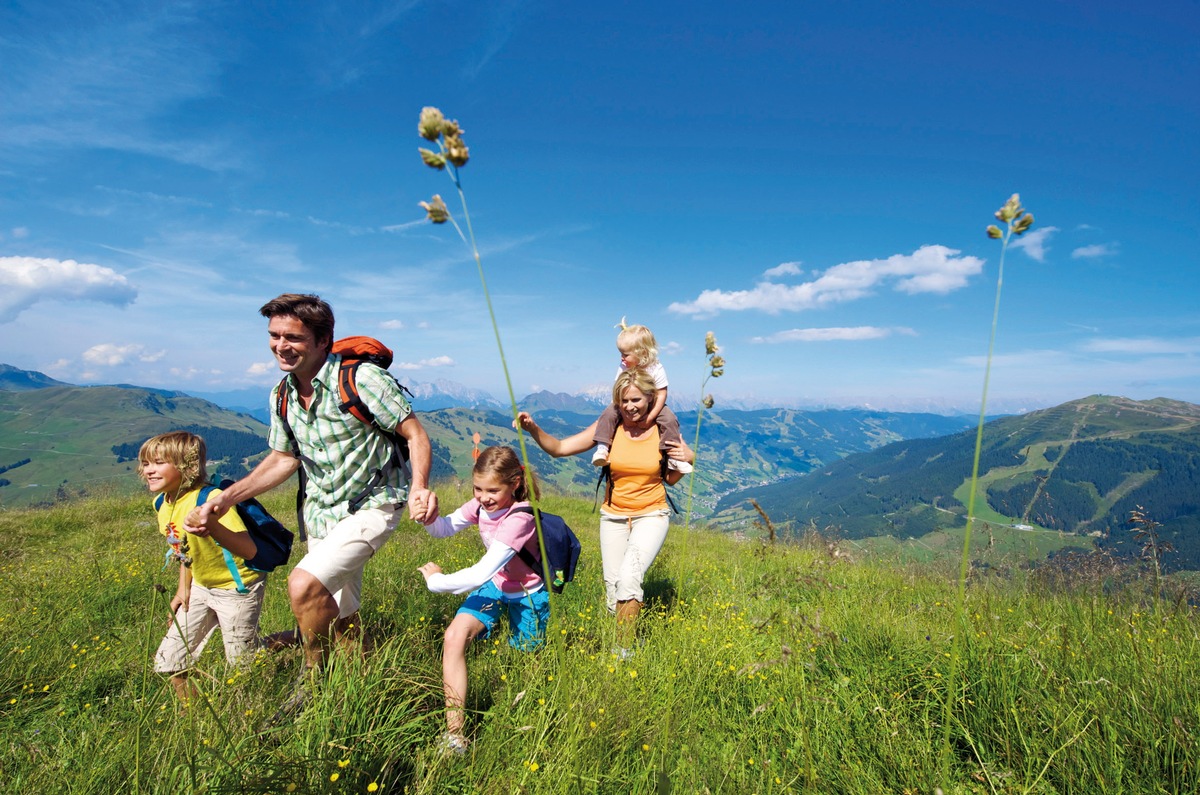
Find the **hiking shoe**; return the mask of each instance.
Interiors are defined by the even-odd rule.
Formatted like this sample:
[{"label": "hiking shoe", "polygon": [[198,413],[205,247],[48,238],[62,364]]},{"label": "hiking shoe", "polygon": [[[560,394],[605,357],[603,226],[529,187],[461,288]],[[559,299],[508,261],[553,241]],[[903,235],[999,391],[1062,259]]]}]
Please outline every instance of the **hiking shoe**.
[{"label": "hiking shoe", "polygon": [[618,647],[614,647],[610,653],[620,661],[626,661],[632,658],[635,654],[635,650],[630,648]]},{"label": "hiking shoe", "polygon": [[469,745],[469,740],[462,735],[446,732],[442,734],[437,743],[437,747],[443,757],[447,757],[456,756],[460,757],[466,755]]},{"label": "hiking shoe", "polygon": [[592,465],[599,467],[603,467],[608,465],[609,461],[608,462],[609,449],[607,445],[598,445],[598,446],[592,458]]},{"label": "hiking shoe", "polygon": [[673,459],[668,459],[668,469],[674,470],[684,474],[689,473],[693,471],[693,465],[687,462]]},{"label": "hiking shoe", "polygon": [[264,724],[264,728],[277,728],[292,723],[307,706],[311,699],[315,683],[315,677],[310,669],[306,669],[297,680],[289,697],[282,702],[275,712]]}]

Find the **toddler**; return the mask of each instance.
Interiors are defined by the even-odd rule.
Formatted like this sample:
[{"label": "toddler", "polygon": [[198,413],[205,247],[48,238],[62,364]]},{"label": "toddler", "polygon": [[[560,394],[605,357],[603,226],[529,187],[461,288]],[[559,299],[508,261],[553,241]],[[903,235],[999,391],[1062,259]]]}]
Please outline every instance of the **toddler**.
[{"label": "toddler", "polygon": [[[631,368],[641,368],[653,379],[656,389],[655,400],[646,417],[645,426],[658,424],[661,450],[665,456],[671,445],[682,440],[679,423],[675,414],[666,406],[668,385],[667,373],[658,358],[657,343],[652,332],[645,325],[627,325],[622,317],[616,343],[621,357],[617,375]],[[608,466],[609,451],[619,419],[618,410],[614,404],[607,407],[598,419],[594,439],[597,446],[591,462],[596,466]],[[691,465],[683,461],[668,458],[668,468],[685,473],[691,471]]]}]

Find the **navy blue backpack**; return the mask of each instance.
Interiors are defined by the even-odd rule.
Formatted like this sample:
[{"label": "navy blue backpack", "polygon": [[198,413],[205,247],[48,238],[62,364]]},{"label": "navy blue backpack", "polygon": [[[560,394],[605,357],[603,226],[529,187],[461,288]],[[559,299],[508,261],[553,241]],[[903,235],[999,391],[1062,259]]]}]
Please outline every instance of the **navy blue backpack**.
[{"label": "navy blue backpack", "polygon": [[[548,559],[550,572],[553,578],[548,584],[554,593],[562,593],[566,583],[573,580],[581,550],[579,539],[561,516],[540,510],[535,514],[534,509],[528,506],[520,506],[515,511],[540,516],[543,541]],[[522,561],[534,571],[544,575],[544,570],[540,560],[524,547],[517,552]]]},{"label": "navy blue backpack", "polygon": [[[258,572],[266,573],[287,564],[295,537],[255,499],[251,498],[236,504],[236,510],[257,548],[256,556],[245,561],[247,567]],[[232,555],[229,551],[222,548],[226,564],[230,571],[238,591],[243,594],[247,590],[243,583]],[[197,498],[197,507],[203,505],[216,486],[209,484],[202,487]],[[233,481],[225,478],[218,486],[223,490],[233,485]],[[154,503],[156,510],[160,508],[165,497],[159,493]]]}]

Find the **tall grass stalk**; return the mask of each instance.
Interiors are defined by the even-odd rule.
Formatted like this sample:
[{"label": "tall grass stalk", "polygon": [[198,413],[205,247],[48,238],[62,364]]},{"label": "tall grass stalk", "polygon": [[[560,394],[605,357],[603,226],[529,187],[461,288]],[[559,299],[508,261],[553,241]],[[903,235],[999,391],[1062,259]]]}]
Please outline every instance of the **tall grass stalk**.
[{"label": "tall grass stalk", "polygon": [[704,393],[710,379],[720,377],[724,374],[725,360],[719,353],[720,349],[713,332],[708,331],[705,338],[705,350],[707,358],[707,370],[700,389],[701,399],[697,407],[696,429],[693,447],[694,459],[693,468],[689,476],[687,500],[685,512],[684,541],[685,545],[691,528],[695,483],[700,464],[700,450],[701,428],[704,411],[713,407],[715,402],[711,394]]},{"label": "tall grass stalk", "polygon": [[1014,193],[995,214],[995,218],[1006,225],[1003,230],[990,224],[985,231],[989,238],[1001,240],[1001,245],[997,281],[985,368],[980,409],[975,441],[962,554],[960,562],[956,600],[959,628],[955,634],[954,647],[943,710],[942,771],[943,780],[948,780],[951,749],[950,736],[954,707],[958,700],[958,663],[963,654],[966,640],[966,584],[970,566],[970,543],[975,515],[979,470],[991,369],[997,332],[1006,254],[1012,235],[1021,235],[1031,227],[1034,217],[1021,206],[1019,195]]},{"label": "tall grass stalk", "polygon": [[[519,410],[489,289],[460,176],[460,170],[469,161],[469,151],[462,138],[463,132],[456,121],[446,119],[439,109],[425,106],[419,116],[418,134],[439,146],[438,153],[421,147],[419,152],[425,164],[437,170],[444,170],[454,186],[460,201],[466,232],[460,226],[439,195],[435,194],[429,202],[420,202],[430,221],[436,224],[449,222],[469,249],[476,264],[492,328],[497,345],[510,404],[519,450],[526,475],[526,482],[532,482],[533,471],[526,444],[526,436],[518,421]],[[540,513],[535,509],[534,517],[545,582],[550,584],[554,580],[546,550]],[[528,489],[529,501],[537,509],[540,502],[534,489]]]}]

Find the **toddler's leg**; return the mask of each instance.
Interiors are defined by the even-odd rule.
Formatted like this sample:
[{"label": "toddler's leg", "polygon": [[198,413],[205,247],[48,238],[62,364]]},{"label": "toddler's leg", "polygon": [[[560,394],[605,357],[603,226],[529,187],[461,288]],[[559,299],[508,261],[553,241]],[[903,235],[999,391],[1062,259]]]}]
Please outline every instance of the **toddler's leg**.
[{"label": "toddler's leg", "polygon": [[[660,449],[665,455],[669,450],[669,445],[678,443],[682,441],[681,430],[677,416],[669,408],[664,406],[656,421],[659,430],[660,440]],[[668,468],[684,473],[692,471],[692,465],[686,462],[668,458]]]},{"label": "toddler's leg", "polygon": [[593,439],[596,443],[597,447],[592,459],[593,466],[607,466],[609,450],[619,418],[618,412],[615,405],[610,405],[602,413],[597,421],[597,428]]},{"label": "toddler's leg", "polygon": [[678,418],[669,407],[664,406],[656,420],[660,436],[660,450],[668,451],[668,443],[677,443],[683,440]]}]

